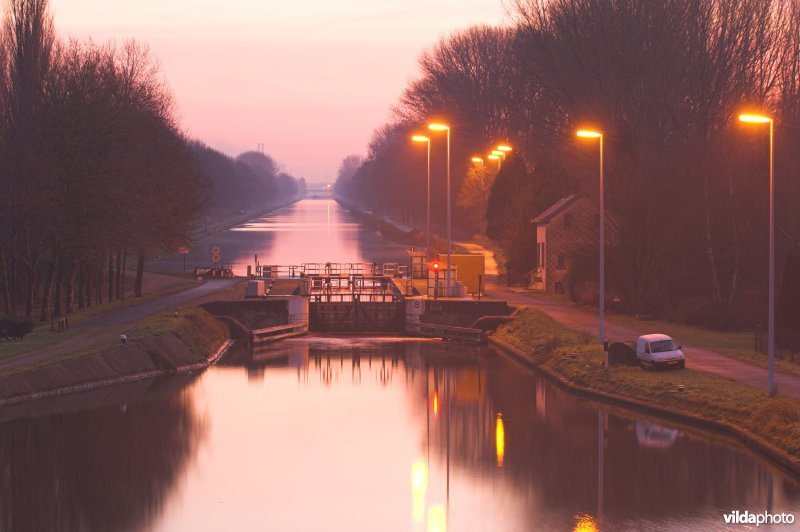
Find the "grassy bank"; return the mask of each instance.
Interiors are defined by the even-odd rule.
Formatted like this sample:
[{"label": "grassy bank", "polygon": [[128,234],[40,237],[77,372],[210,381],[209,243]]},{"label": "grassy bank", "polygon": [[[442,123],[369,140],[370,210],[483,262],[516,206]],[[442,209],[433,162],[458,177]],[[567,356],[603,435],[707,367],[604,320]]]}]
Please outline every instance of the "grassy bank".
[{"label": "grassy bank", "polygon": [[[768,364],[768,358],[766,354],[758,353],[754,351],[754,331],[721,331],[660,320],[642,320],[632,316],[614,314],[611,320],[618,323],[641,329],[645,327],[667,334],[677,339],[684,344],[705,348],[753,365],[766,369]],[[776,370],[783,373],[800,377],[800,356],[795,355],[794,360],[787,354],[784,359],[776,355],[775,364]]]},{"label": "grassy bank", "polygon": [[98,343],[81,351],[72,351],[57,360],[27,365],[18,365],[0,376],[0,405],[13,404],[38,398],[91,389],[97,387],[170,373],[199,369],[207,365],[209,356],[214,354],[227,338],[227,331],[225,326],[202,309],[185,307],[169,313],[163,313],[150,317],[129,329],[128,342],[123,344],[117,339]]},{"label": "grassy bank", "polygon": [[[530,362],[548,369],[572,384],[686,413],[701,419],[725,423],[758,437],[800,462],[800,401],[784,397],[769,398],[767,393],[729,379],[689,369],[662,372],[646,371],[636,367],[612,366],[607,375],[602,369],[602,352],[590,336],[570,329],[537,310],[527,308],[513,321],[501,327],[497,332],[496,337],[523,352]],[[684,392],[676,392],[678,384],[686,386]]]},{"label": "grassy bank", "polygon": [[61,332],[51,330],[51,322],[38,323],[32,332],[27,335],[20,341],[0,341],[0,357],[13,356],[28,352],[39,350],[69,339],[87,331],[78,327],[83,322],[127,308],[133,307],[150,301],[176,293],[196,285],[196,281],[188,279],[186,281],[153,293],[146,294],[139,298],[128,297],[123,301],[117,301],[110,303],[104,303],[81,309],[77,309],[68,315],[70,328]]},{"label": "grassy bank", "polygon": [[[200,307],[179,307],[149,316],[126,330],[128,345],[135,345],[141,342],[154,340],[163,337],[170,336],[176,339],[198,360],[204,359],[207,355],[217,349],[221,341],[227,337],[227,328],[223,323]],[[115,340],[108,343],[99,345],[79,354],[91,354],[118,345],[119,341]]]},{"label": "grassy bank", "polygon": [[[766,354],[754,352],[754,334],[752,330],[729,331],[716,330],[693,325],[682,324],[660,319],[649,319],[613,312],[607,312],[606,317],[607,322],[628,327],[643,333],[658,331],[674,338],[681,344],[710,350],[761,368],[767,369],[768,359]],[[778,352],[775,361],[776,371],[789,375],[800,377],[800,354],[795,354],[792,361],[791,354]],[[534,297],[558,302],[568,305],[578,305],[567,297],[551,294],[531,293]],[[596,312],[596,307],[584,306],[587,311]],[[614,337],[612,341],[623,340]]]}]

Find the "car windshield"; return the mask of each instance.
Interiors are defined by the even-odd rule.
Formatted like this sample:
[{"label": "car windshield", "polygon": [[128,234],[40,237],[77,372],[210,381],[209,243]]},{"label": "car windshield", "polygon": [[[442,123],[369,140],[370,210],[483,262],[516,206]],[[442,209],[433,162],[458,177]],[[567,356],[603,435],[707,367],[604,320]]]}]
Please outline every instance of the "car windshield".
[{"label": "car windshield", "polygon": [[677,350],[678,348],[674,340],[670,339],[671,340],[666,340],[651,342],[650,346],[652,353],[656,353],[672,351]]}]

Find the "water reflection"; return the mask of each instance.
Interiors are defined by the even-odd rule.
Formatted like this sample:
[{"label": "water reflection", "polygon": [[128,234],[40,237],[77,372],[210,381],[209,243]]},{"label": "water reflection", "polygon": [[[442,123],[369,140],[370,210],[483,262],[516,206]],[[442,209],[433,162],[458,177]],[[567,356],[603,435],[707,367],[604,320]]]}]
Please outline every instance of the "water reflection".
[{"label": "water reflection", "polygon": [[[240,353],[225,363],[234,366],[208,375],[208,393],[215,396],[230,388],[224,383],[243,367],[249,376],[250,399],[264,405],[280,399],[280,407],[253,408],[250,413],[274,427],[277,418],[284,419],[282,442],[269,442],[268,449],[284,458],[280,467],[267,469],[278,484],[304,489],[307,481],[313,483],[317,510],[332,517],[323,522],[302,514],[301,505],[280,497],[269,506],[277,515],[261,519],[259,525],[273,526],[285,512],[293,514],[298,529],[359,530],[373,529],[340,516],[335,509],[341,505],[359,508],[386,530],[564,530],[615,530],[660,528],[692,530],[700,526],[716,528],[729,508],[794,509],[800,500],[797,483],[765,465],[744,449],[679,429],[600,410],[553,387],[490,350],[434,342],[353,337],[349,339],[320,338],[298,339],[253,353]],[[323,439],[311,446],[301,436],[309,430]],[[307,456],[322,452],[329,461],[307,463]],[[175,510],[169,523],[180,523],[183,512]],[[344,477],[335,473],[346,463],[348,472]]]},{"label": "water reflection", "polygon": [[[195,404],[187,394],[168,384],[166,390],[158,391],[159,383],[145,382],[122,386],[130,398],[153,391],[148,400],[117,403],[107,397],[104,406],[89,407],[99,394],[78,394],[65,399],[80,403],[89,410],[61,411],[55,403],[31,403],[25,407],[32,416],[31,405],[40,408],[39,415],[0,423],[0,531],[51,530],[135,530],[145,528],[159,515],[187,465],[207,431],[206,421],[196,410]],[[186,385],[185,379],[178,379],[179,386]]]},{"label": "water reflection", "polygon": [[[296,203],[206,238],[191,247],[185,258],[188,269],[192,270],[196,266],[211,266],[211,249],[219,246],[222,261],[238,275],[246,275],[247,265],[253,265],[257,256],[261,264],[289,265],[306,263],[397,262],[407,262],[405,246],[388,242],[377,232],[360,225],[357,219],[332,199],[305,199]],[[184,255],[170,255],[152,262],[148,268],[154,271],[183,271]]]}]

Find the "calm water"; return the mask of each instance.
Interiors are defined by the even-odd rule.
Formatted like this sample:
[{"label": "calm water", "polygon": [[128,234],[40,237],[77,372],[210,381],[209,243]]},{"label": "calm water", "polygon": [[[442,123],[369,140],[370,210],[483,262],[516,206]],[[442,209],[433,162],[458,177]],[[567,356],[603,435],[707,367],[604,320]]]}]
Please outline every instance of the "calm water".
[{"label": "calm water", "polygon": [[[79,530],[236,531],[243,530],[428,531],[451,530],[725,530],[723,514],[735,510],[800,512],[800,484],[737,445],[660,421],[602,409],[566,394],[490,348],[470,348],[436,341],[362,337],[295,339],[256,353],[236,348],[218,365],[199,375],[149,381],[0,410],[0,530]],[[254,250],[293,262],[284,254],[311,248],[354,260],[381,260],[375,252],[399,250],[358,227],[331,204],[336,225],[327,239],[325,202],[306,201],[218,239],[246,256]],[[242,234],[259,240],[251,245]]]},{"label": "calm water", "polygon": [[[190,249],[186,259],[186,267],[190,270],[197,266],[212,266],[211,256],[213,248],[219,248],[221,260],[239,275],[245,275],[247,265],[253,265],[256,254],[260,263],[266,265],[298,265],[303,263],[370,262],[399,262],[405,264],[408,260],[405,247],[388,241],[380,237],[379,233],[360,225],[352,215],[332,200],[304,200],[205,239]],[[159,271],[181,271],[183,267],[183,256],[173,255],[155,262],[152,269]]]}]

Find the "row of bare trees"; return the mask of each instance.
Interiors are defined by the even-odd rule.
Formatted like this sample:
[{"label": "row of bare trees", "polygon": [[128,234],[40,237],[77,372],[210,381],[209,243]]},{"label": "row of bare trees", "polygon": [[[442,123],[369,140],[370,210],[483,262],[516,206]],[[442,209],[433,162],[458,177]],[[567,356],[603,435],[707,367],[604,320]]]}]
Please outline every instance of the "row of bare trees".
[{"label": "row of bare trees", "polygon": [[0,303],[7,315],[45,320],[84,306],[124,297],[126,263],[130,257],[137,262],[136,291],[140,295],[144,260],[148,253],[172,249],[186,242],[206,199],[208,185],[178,127],[171,97],[159,78],[156,65],[145,48],[134,43],[117,46],[56,39],[46,0],[10,0],[7,5],[0,56],[0,199]]},{"label": "row of bare trees", "polygon": [[[743,127],[735,118],[742,109],[755,109],[775,117],[777,210],[780,256],[800,240],[800,220],[795,209],[800,197],[800,30],[800,2],[786,0],[514,0],[510,27],[472,27],[444,39],[420,57],[420,76],[407,87],[396,109],[396,122],[380,128],[359,171],[336,185],[339,194],[363,205],[412,218],[420,215],[425,154],[408,143],[408,135],[436,117],[452,124],[455,187],[463,187],[457,221],[465,236],[485,228],[475,213],[489,205],[487,222],[503,214],[492,210],[482,175],[469,168],[469,156],[500,142],[510,142],[522,164],[505,164],[493,188],[516,179],[500,179],[504,172],[523,172],[534,186],[517,188],[529,209],[517,209],[525,217],[571,192],[581,192],[593,200],[597,197],[597,147],[578,143],[573,132],[585,123],[605,131],[607,219],[616,238],[609,245],[609,273],[612,297],[629,308],[690,320],[715,314],[727,322],[761,319],[754,311],[766,297],[768,198],[768,130]],[[495,237],[515,256],[524,245],[533,264],[535,249],[531,234],[504,235],[496,223]],[[443,141],[434,138],[434,205],[443,201]],[[584,286],[596,276],[596,248],[585,253],[587,262],[572,272],[571,286]],[[441,209],[434,222],[442,223]]]}]

